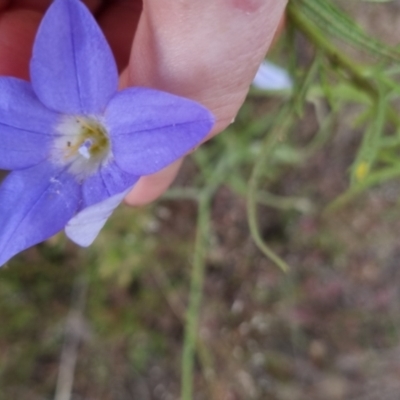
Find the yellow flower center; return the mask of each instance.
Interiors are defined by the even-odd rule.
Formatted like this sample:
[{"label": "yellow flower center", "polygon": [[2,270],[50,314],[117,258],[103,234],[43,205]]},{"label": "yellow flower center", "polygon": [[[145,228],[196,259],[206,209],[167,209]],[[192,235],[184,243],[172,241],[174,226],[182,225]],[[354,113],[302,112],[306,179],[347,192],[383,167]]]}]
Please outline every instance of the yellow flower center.
[{"label": "yellow flower center", "polygon": [[103,126],[97,121],[85,118],[77,117],[76,122],[80,127],[80,132],[75,137],[73,142],[71,141],[67,142],[67,147],[65,157],[68,158],[75,156],[77,152],[87,159],[103,157],[110,149],[110,144],[107,132]]},{"label": "yellow flower center", "polygon": [[53,145],[52,156],[52,160],[56,163],[69,166],[69,171],[75,175],[81,180],[91,175],[97,171],[100,165],[108,161],[111,156],[111,144],[107,130],[104,125],[97,119],[93,117],[71,116],[64,116],[61,122],[56,128],[57,135]]}]

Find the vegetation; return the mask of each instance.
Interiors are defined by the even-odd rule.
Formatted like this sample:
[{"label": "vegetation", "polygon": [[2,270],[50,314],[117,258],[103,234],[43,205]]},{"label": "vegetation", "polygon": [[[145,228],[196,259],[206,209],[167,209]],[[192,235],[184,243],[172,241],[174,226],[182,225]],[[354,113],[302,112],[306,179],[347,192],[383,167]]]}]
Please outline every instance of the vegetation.
[{"label": "vegetation", "polygon": [[[221,400],[274,399],[397,399],[400,387],[394,372],[400,365],[399,346],[398,286],[400,282],[398,234],[399,230],[400,120],[397,110],[400,87],[398,82],[400,50],[386,44],[386,38],[374,38],[356,23],[360,2],[353,2],[353,17],[330,0],[291,0],[288,7],[286,32],[269,56],[277,63],[288,69],[296,84],[291,92],[267,93],[253,88],[234,125],[191,155],[174,187],[156,204],[140,209],[121,208],[111,219],[95,244],[90,249],[78,249],[61,234],[15,258],[0,274],[0,399],[141,399],[180,400],[203,399]],[[379,23],[386,24],[390,14],[400,16],[400,11],[390,0],[384,4],[363,4],[364,9],[382,10]]]}]

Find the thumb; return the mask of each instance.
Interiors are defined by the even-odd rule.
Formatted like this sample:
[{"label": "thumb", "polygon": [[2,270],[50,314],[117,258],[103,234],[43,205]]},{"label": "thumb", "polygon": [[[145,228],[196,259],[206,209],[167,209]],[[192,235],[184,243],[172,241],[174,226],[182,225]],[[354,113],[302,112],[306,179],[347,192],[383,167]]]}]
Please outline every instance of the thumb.
[{"label": "thumb", "polygon": [[[216,116],[216,123],[209,137],[220,132],[228,126],[234,118],[243,102],[256,72],[270,45],[285,8],[287,0],[205,0],[199,2],[168,0],[144,0],[143,8],[131,52],[130,63],[123,75],[122,81],[124,86],[138,85],[155,88],[193,99],[206,106]],[[176,164],[159,173],[141,179],[126,199],[127,203],[133,205],[143,204],[153,200],[165,191],[174,178],[178,169]],[[161,183],[159,174],[163,176]]]}]

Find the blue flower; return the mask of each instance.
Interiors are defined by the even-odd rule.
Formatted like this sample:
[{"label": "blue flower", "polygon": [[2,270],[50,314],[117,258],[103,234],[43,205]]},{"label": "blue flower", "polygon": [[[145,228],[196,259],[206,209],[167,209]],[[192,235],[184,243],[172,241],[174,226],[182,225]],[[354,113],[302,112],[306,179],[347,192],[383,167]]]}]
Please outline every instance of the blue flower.
[{"label": "blue flower", "polygon": [[31,83],[11,77],[0,77],[0,169],[11,171],[0,187],[0,265],[4,264],[15,254],[48,238],[64,228],[69,238],[83,246],[91,244],[110,215],[141,176],[155,173],[182,156],[202,141],[213,125],[213,117],[209,111],[193,101],[160,91],[138,87],[117,91],[118,74],[112,53],[101,31],[91,14],[79,0],[55,0],[46,13],[39,28],[34,45],[30,68]]}]

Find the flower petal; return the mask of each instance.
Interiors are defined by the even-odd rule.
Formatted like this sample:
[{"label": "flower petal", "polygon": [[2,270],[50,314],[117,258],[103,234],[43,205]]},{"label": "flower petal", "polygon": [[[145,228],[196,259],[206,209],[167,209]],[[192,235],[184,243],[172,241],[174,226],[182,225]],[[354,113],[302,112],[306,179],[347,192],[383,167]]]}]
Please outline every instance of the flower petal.
[{"label": "flower petal", "polygon": [[289,90],[293,88],[293,83],[292,79],[286,70],[268,61],[264,61],[260,66],[255,77],[253,81],[253,86],[259,89],[266,90]]},{"label": "flower petal", "polygon": [[59,118],[58,114],[49,110],[39,102],[28,82],[14,78],[0,77],[0,169],[12,170],[15,169],[27,168],[40,162],[48,155],[48,152],[54,130]]},{"label": "flower petal", "polygon": [[0,191],[0,203],[1,207],[0,222],[0,266],[7,262],[15,254],[48,238],[61,230],[72,217],[78,208],[80,199],[80,187],[69,173],[55,169],[51,164],[44,162],[36,166],[25,170],[11,172],[3,182]]},{"label": "flower petal", "polygon": [[31,79],[34,90],[41,101],[49,108],[68,114],[94,114],[102,112],[106,104],[117,89],[118,77],[116,65],[111,51],[104,36],[92,15],[80,0],[56,0],[51,5],[45,15],[39,28],[33,48],[33,55],[30,66]]},{"label": "flower petal", "polygon": [[72,218],[68,223],[65,228],[66,235],[77,244],[84,247],[91,245],[105,224],[107,220],[117,206],[120,204],[131,188],[129,188],[123,192],[115,195],[101,202],[84,209]]},{"label": "flower petal", "polygon": [[130,188],[138,181],[139,177],[122,171],[115,163],[113,159],[105,166],[101,167],[99,172],[86,179],[83,183],[83,203],[82,208],[84,208],[103,201],[110,197],[125,191]]},{"label": "flower petal", "polygon": [[136,175],[147,175],[157,172],[182,156],[202,141],[213,126],[214,119],[211,113],[204,107],[193,101],[164,92],[142,88],[129,88],[118,93],[111,101],[107,107],[105,117],[110,133],[112,144],[112,149],[116,162],[124,171]]}]

